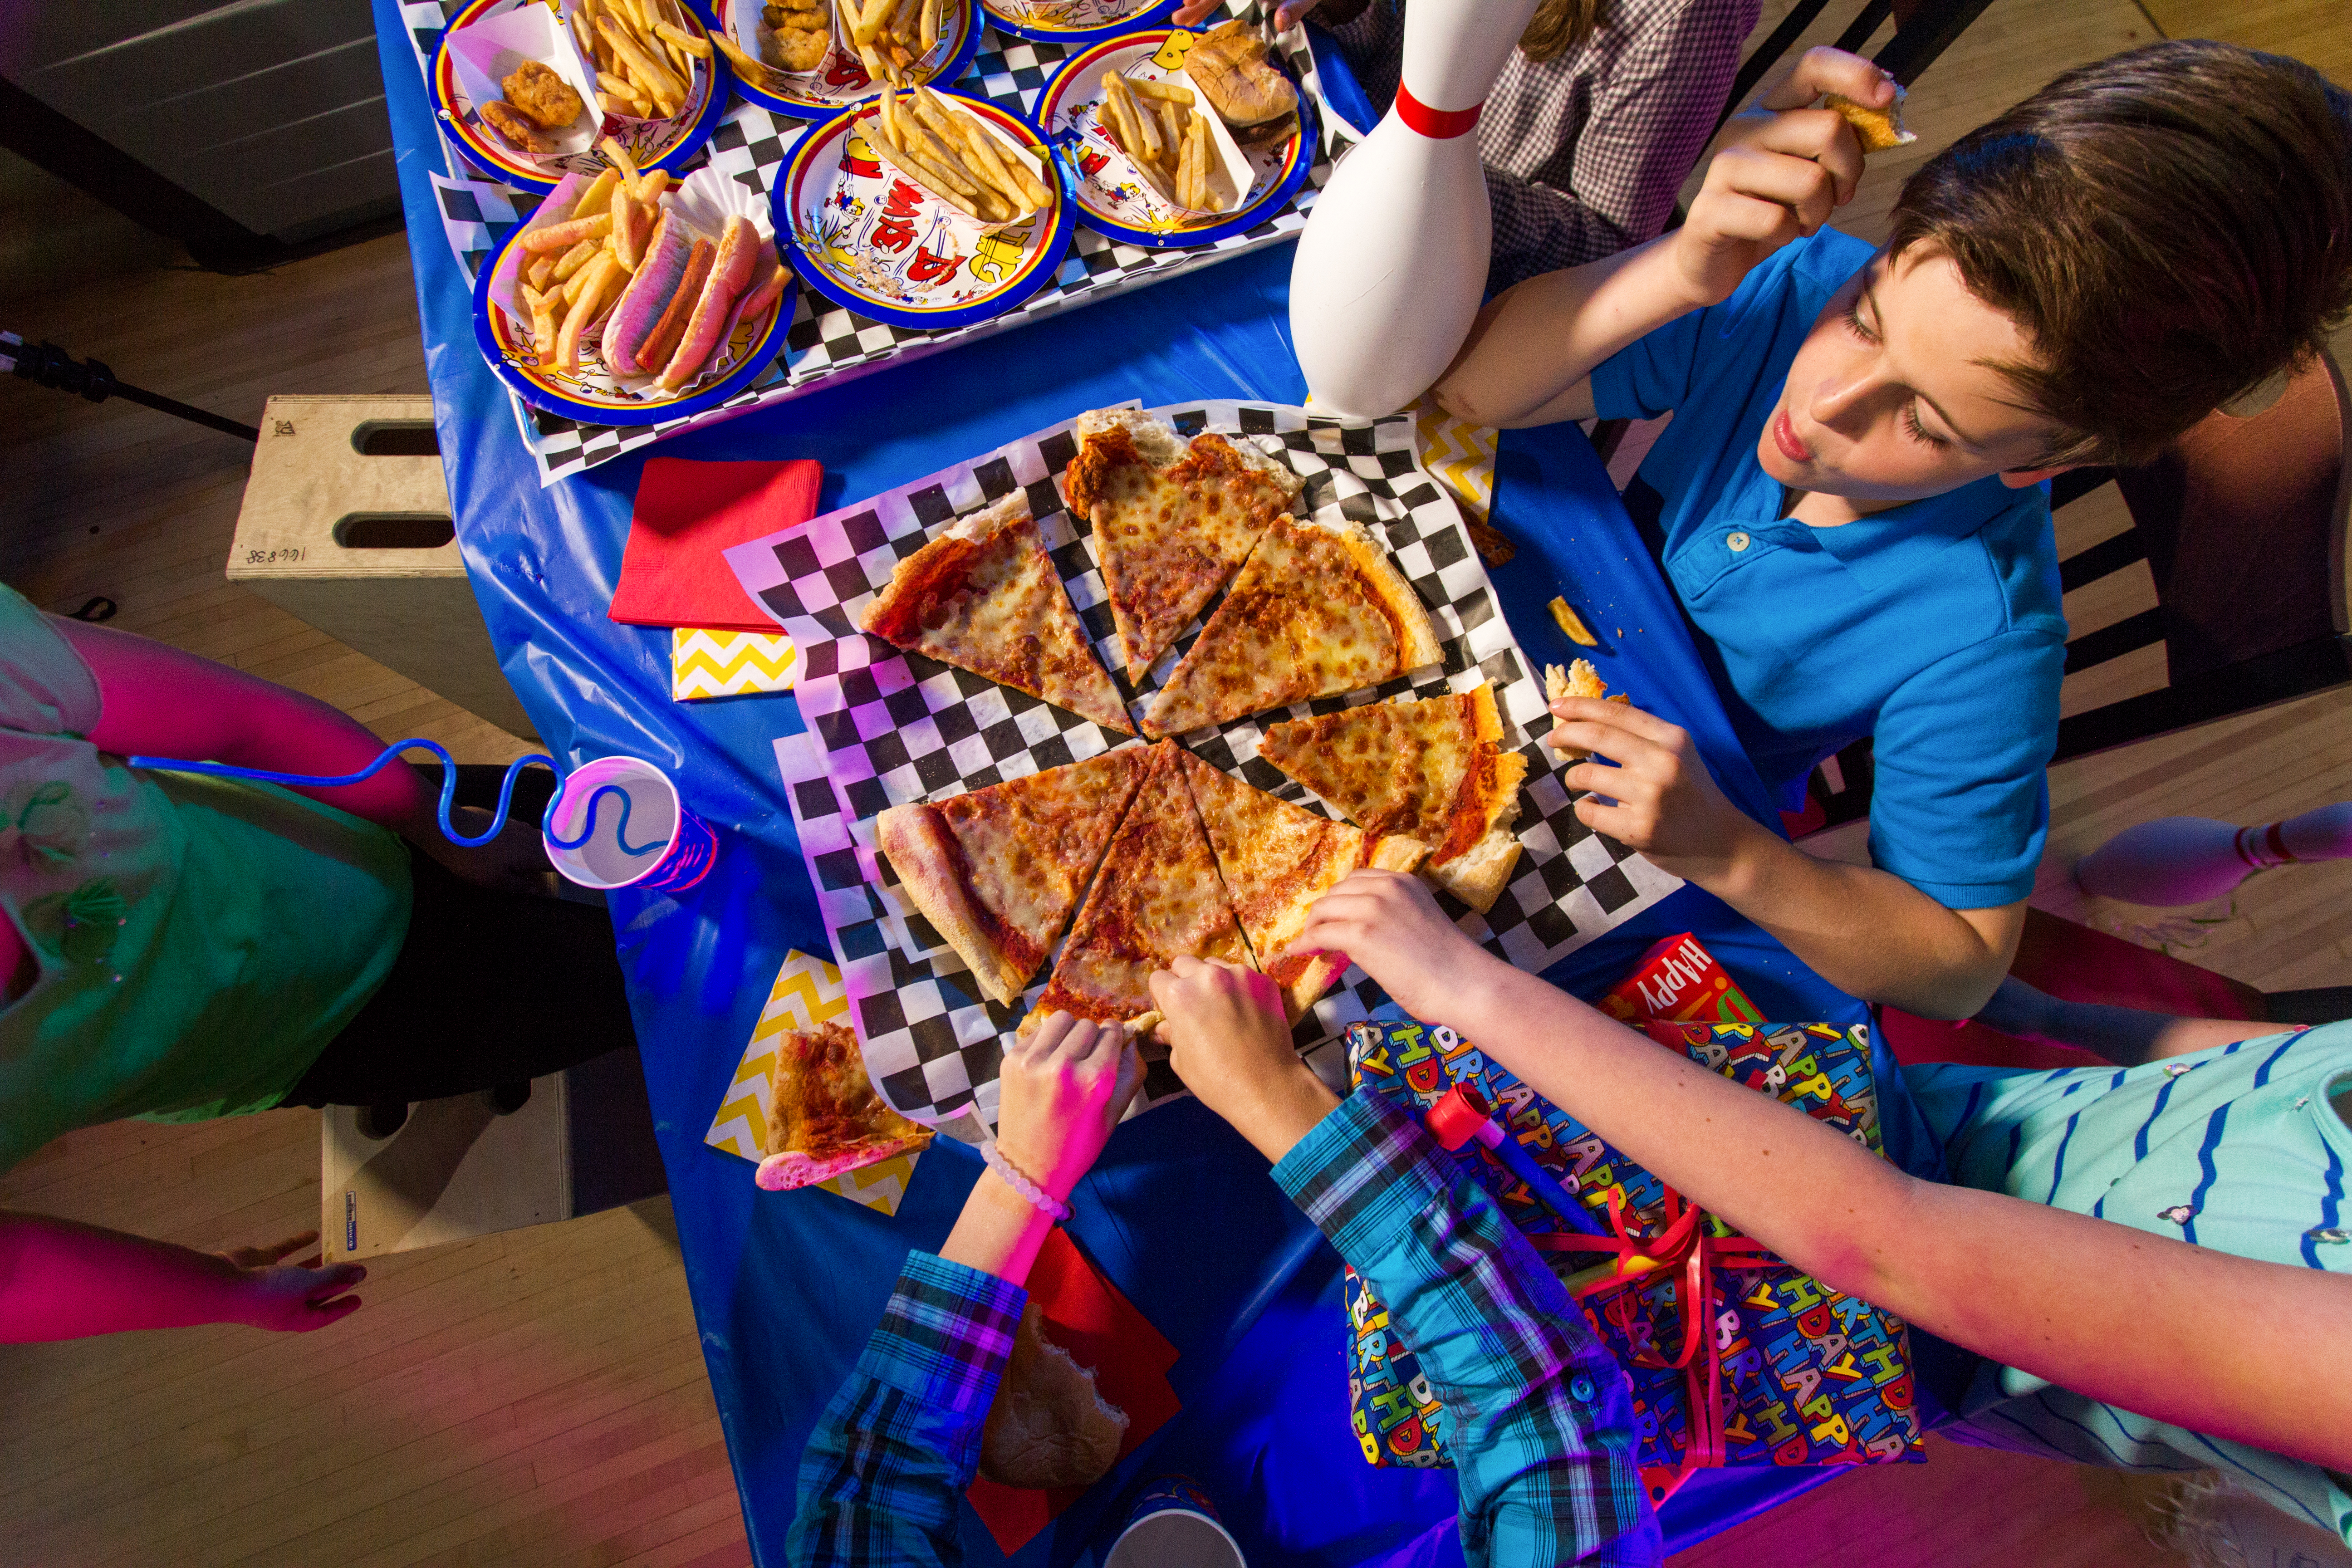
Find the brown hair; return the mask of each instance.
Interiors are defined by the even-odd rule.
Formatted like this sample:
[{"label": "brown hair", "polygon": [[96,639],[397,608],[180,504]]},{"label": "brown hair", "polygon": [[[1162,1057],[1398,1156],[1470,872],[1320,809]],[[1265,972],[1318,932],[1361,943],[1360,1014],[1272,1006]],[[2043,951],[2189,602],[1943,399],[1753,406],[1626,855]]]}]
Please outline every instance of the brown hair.
[{"label": "brown hair", "polygon": [[2352,308],[2352,97],[2301,61],[2213,42],[2177,41],[2147,46],[2070,72],[1933,158],[1907,181],[1894,209],[1890,252],[1923,246],[1951,258],[1972,293],[2017,321],[2033,346],[2037,363],[1996,365],[2034,409],[2062,427],[2046,458],[2053,463],[2141,463],[2212,410],[2315,353],[2330,322]]},{"label": "brown hair", "polygon": [[1557,58],[1585,42],[1597,26],[1601,0],[1541,0],[1520,38],[1518,48],[1530,60],[1541,64]]}]

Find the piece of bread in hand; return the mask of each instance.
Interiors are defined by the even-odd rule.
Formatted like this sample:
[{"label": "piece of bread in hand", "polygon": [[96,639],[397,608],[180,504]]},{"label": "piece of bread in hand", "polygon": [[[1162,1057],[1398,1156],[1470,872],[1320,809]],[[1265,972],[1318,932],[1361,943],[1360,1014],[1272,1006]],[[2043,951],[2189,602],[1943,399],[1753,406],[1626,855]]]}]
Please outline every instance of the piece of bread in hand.
[{"label": "piece of bread in hand", "polygon": [[1089,1486],[1108,1471],[1118,1457],[1129,1423],[1126,1414],[1099,1397],[1092,1371],[1077,1365],[1066,1352],[1042,1336],[1043,1313],[1033,1300],[1024,1307],[1008,1363],[982,1430],[979,1474],[999,1484],[1026,1489]]},{"label": "piece of bread in hand", "polygon": [[[1549,701],[1558,701],[1567,698],[1611,700],[1630,705],[1630,694],[1620,693],[1611,697],[1607,685],[1589,660],[1578,658],[1566,669],[1556,664],[1547,666],[1545,672],[1546,695]],[[1564,760],[1577,762],[1589,759],[1591,752],[1579,748],[1563,747],[1556,753]]]},{"label": "piece of bread in hand", "polygon": [[1865,153],[1881,152],[1915,142],[1918,138],[1902,124],[1906,90],[1898,85],[1894,99],[1885,110],[1872,108],[1835,93],[1825,94],[1823,106],[1835,111],[1853,128]]}]

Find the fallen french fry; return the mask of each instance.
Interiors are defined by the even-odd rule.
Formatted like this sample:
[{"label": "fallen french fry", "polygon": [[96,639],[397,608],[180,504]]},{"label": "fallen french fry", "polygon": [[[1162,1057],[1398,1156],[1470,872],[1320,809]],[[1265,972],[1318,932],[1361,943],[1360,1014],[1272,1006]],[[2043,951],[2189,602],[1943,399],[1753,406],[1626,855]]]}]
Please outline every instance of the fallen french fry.
[{"label": "fallen french fry", "polygon": [[600,240],[592,237],[582,240],[559,258],[551,280],[555,283],[566,283],[603,249]]},{"label": "fallen french fry", "polygon": [[1563,632],[1572,642],[1584,647],[1600,647],[1600,641],[1590,630],[1578,614],[1562,596],[1555,596],[1547,607]]},{"label": "fallen french fry", "polygon": [[526,232],[518,242],[525,252],[545,251],[561,253],[583,239],[600,238],[611,231],[611,215],[606,212],[593,216],[546,226]]}]

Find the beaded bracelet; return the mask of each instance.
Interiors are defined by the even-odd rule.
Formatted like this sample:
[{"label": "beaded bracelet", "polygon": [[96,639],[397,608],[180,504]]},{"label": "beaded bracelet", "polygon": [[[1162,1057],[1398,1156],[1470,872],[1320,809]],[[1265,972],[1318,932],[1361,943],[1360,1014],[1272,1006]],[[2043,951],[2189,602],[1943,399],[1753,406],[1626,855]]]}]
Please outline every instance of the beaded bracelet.
[{"label": "beaded bracelet", "polygon": [[1013,1192],[1033,1206],[1058,1222],[1067,1220],[1073,1212],[1067,1204],[1056,1200],[1021,1173],[1000,1151],[994,1140],[988,1140],[980,1145],[982,1154],[985,1162]]}]

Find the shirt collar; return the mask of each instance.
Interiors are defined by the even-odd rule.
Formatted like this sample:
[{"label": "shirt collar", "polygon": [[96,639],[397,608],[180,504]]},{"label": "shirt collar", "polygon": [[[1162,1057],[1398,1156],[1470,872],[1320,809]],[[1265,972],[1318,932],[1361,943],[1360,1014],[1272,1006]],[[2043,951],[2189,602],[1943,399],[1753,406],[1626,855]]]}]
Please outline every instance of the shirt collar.
[{"label": "shirt collar", "polygon": [[1806,528],[1809,534],[1867,588],[1882,588],[1927,569],[1945,550],[1972,537],[2015,505],[2030,502],[2037,487],[2021,489],[2009,488],[1994,474],[1942,494],[1916,500],[1832,528]]}]

